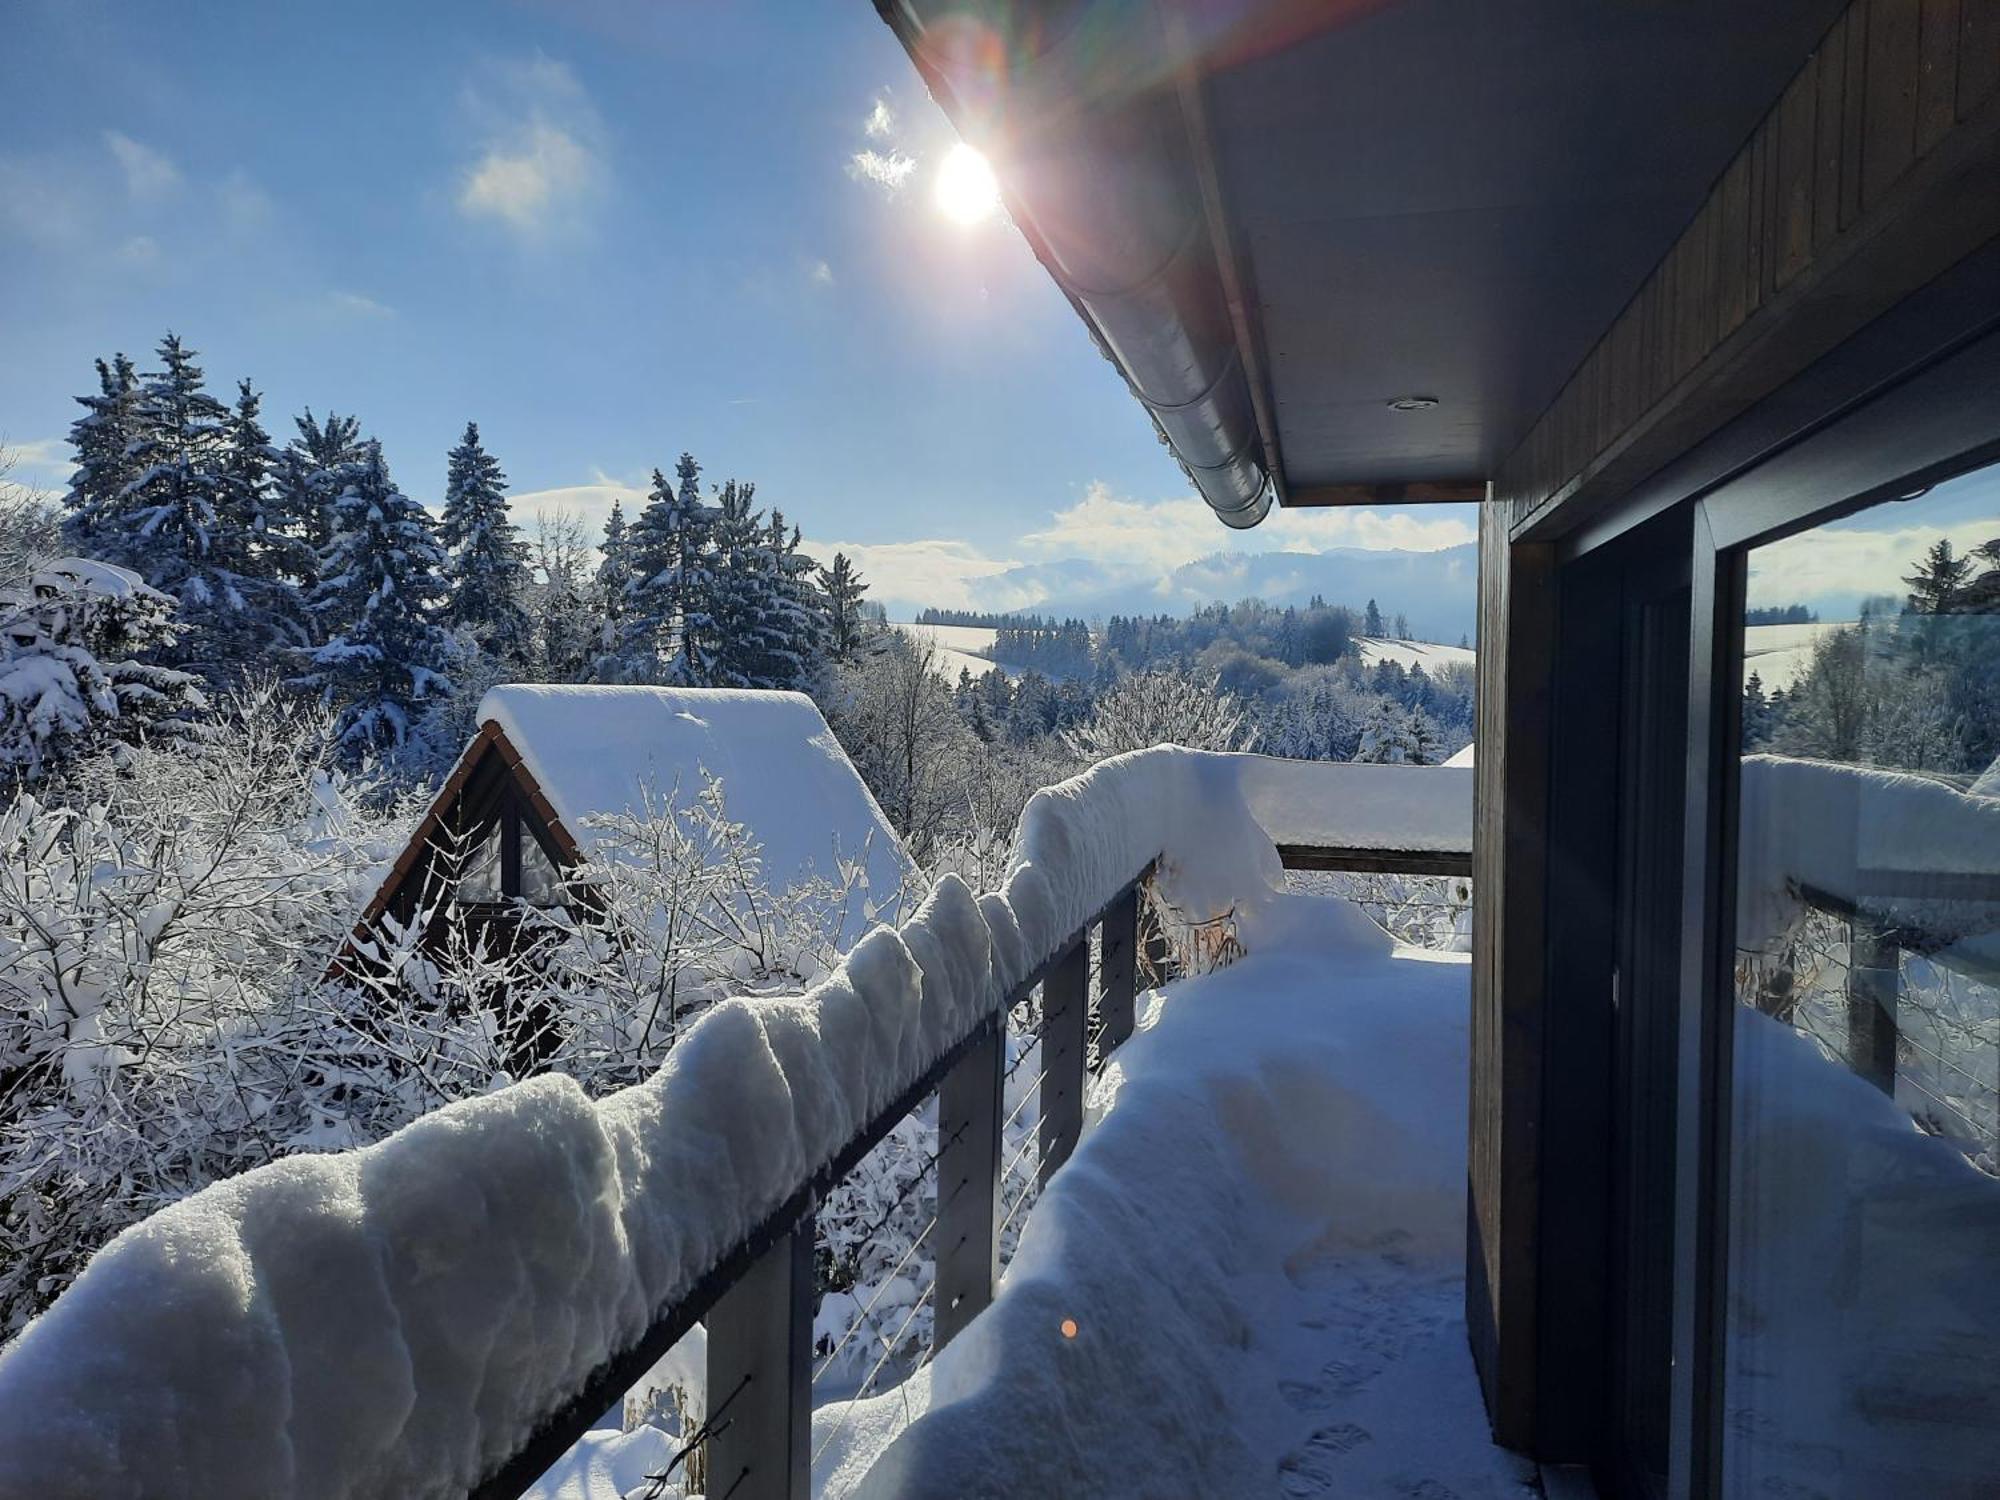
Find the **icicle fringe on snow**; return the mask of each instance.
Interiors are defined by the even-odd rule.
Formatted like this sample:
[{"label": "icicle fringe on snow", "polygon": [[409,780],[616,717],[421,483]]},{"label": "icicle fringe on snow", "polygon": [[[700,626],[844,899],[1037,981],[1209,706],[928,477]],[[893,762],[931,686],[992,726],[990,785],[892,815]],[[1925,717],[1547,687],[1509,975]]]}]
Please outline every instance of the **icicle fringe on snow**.
[{"label": "icicle fringe on snow", "polygon": [[1239,791],[1239,757],[1165,747],[1119,756],[1036,796],[1023,814],[1017,858],[1000,891],[977,897],[955,876],[942,879],[909,922],[869,932],[825,982],[800,997],[725,1001],[694,1026],[652,1078],[593,1104],[573,1080],[549,1074],[444,1107],[367,1149],[288,1158],[201,1191],[124,1232],[0,1358],[0,1456],[10,1489],[45,1496],[437,1496],[464,1493],[519,1448],[535,1428],[914,1083],[1154,860],[1166,900],[1195,919],[1247,908],[1276,889],[1283,872]]}]

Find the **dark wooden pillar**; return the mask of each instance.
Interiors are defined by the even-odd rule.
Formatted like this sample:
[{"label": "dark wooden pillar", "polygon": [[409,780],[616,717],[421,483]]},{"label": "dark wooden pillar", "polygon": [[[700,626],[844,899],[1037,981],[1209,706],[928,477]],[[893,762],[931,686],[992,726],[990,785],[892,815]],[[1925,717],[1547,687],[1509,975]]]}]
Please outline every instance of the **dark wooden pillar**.
[{"label": "dark wooden pillar", "polygon": [[1897,1071],[1898,1012],[1901,982],[1901,949],[1866,914],[1858,913],[1850,919],[1849,960],[1846,990],[1849,1064],[1853,1071],[1893,1098]]},{"label": "dark wooden pillar", "polygon": [[1088,942],[1086,933],[1054,961],[1043,982],[1042,1080],[1040,1093],[1039,1152],[1039,1182],[1044,1184],[1068,1157],[1080,1138],[1087,1039]]},{"label": "dark wooden pillar", "polygon": [[1106,913],[1101,925],[1098,1066],[1131,1035],[1135,1024],[1135,998],[1140,897],[1136,885],[1117,900]]},{"label": "dark wooden pillar", "polygon": [[938,1105],[939,1154],[934,1351],[940,1349],[991,1302],[998,1274],[997,1200],[1001,1174],[1004,1025],[991,1025],[939,1085]]},{"label": "dark wooden pillar", "polygon": [[1552,720],[1551,669],[1556,643],[1555,553],[1552,544],[1510,544],[1506,508],[1489,500],[1481,512],[1473,901],[1473,940],[1468,1178],[1467,1322],[1471,1346],[1496,1441],[1524,1449],[1534,1444],[1537,1336],[1538,1115],[1541,1089],[1548,828],[1548,779]]},{"label": "dark wooden pillar", "polygon": [[806,1500],[810,1494],[812,1318],[814,1219],[809,1213],[716,1302],[708,1315],[708,1400],[713,1430],[707,1442],[709,1492],[739,1500]]}]

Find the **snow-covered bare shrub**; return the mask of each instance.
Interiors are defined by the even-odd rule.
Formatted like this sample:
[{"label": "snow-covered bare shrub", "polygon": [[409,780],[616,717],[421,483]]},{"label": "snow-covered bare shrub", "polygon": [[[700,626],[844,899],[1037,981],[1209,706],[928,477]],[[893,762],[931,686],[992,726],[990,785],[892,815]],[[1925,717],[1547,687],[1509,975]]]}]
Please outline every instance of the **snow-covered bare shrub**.
[{"label": "snow-covered bare shrub", "polygon": [[1099,699],[1090,719],[1066,736],[1077,754],[1092,762],[1125,752],[1167,743],[1217,752],[1253,749],[1258,735],[1246,704],[1222,688],[1215,676],[1202,676],[1166,666],[1129,674]]},{"label": "snow-covered bare shrub", "polygon": [[206,705],[191,675],[135,659],[175,639],[174,600],[148,586],[134,573],[108,564],[70,557],[45,563],[0,592],[0,773],[32,782],[112,735],[130,739],[147,732],[185,733]]},{"label": "snow-covered bare shrub", "polygon": [[936,843],[963,822],[966,784],[983,748],[958,714],[949,686],[938,666],[938,648],[929,638],[888,631],[877,638],[877,647],[835,670],[820,694],[820,705],[853,763],[915,859],[929,867]]},{"label": "snow-covered bare shrub", "polygon": [[298,976],[324,964],[373,868],[393,850],[403,810],[368,812],[353,787],[321,769],[331,730],[327,715],[265,688],[251,691],[200,741],[179,746],[147,744],[73,766],[59,802],[25,794],[0,813],[0,1094],[8,1126],[0,1135],[0,1327],[14,1328],[55,1295],[93,1249],[125,1225],[208,1182],[324,1139],[324,1123],[341,1112],[341,1082],[322,1068],[317,1019],[293,1003]]}]

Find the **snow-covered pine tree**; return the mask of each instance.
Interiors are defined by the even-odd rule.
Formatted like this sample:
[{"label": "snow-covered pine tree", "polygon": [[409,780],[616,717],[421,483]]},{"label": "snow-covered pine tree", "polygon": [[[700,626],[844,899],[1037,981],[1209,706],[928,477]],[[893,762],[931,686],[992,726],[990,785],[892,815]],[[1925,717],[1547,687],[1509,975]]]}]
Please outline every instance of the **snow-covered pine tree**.
[{"label": "snow-covered pine tree", "polygon": [[1370,710],[1362,728],[1354,757],[1357,763],[1402,763],[1407,757],[1407,724],[1400,706],[1389,698],[1378,698]]},{"label": "snow-covered pine tree", "polygon": [[377,441],[364,443],[360,462],[345,467],[346,485],[333,503],[333,534],[317,560],[320,580],[310,599],[324,632],[324,645],[302,652],[308,667],[295,681],[339,709],[338,743],[351,759],[402,746],[422,708],[451,690],[443,670],[452,642],[435,617],[444,591],[444,554],[427,511],[401,493],[391,479]]},{"label": "snow-covered pine tree", "polygon": [[172,646],[174,599],[147,586],[135,572],[98,561],[69,557],[52,561],[16,586],[0,592],[0,774],[33,782],[107,737],[135,740],[147,734],[188,735],[207,706],[193,674],[136,659]]},{"label": "snow-covered pine tree", "polygon": [[846,554],[836,552],[831,565],[821,570],[819,585],[826,601],[829,631],[829,649],[835,660],[850,660],[865,634],[865,620],[860,607],[868,586]]},{"label": "snow-covered pine tree", "polygon": [[631,530],[633,607],[623,653],[635,667],[645,667],[649,655],[668,679],[695,686],[711,681],[715,629],[709,534],[715,517],[699,495],[700,464],[685,451],[677,464],[675,487],[656,468],[648,501]]},{"label": "snow-covered pine tree", "polygon": [[700,464],[685,450],[676,464],[678,544],[673,587],[677,602],[679,650],[676,677],[687,684],[711,682],[714,626],[712,615],[713,582],[710,570],[708,535],[714,512],[702,503],[699,484]]},{"label": "snow-covered pine tree", "polygon": [[1429,716],[1422,707],[1413,707],[1409,713],[1404,735],[1406,760],[1409,764],[1423,766],[1434,764],[1438,760],[1439,740],[1434,726]]},{"label": "snow-covered pine tree", "polygon": [[669,587],[678,552],[675,491],[659,469],[653,469],[647,501],[624,535],[626,585],[624,603],[617,616],[617,638],[608,646],[604,675],[614,680],[646,682],[661,680],[674,642],[675,602]]},{"label": "snow-covered pine tree", "polygon": [[249,604],[243,584],[252,539],[237,532],[222,513],[220,502],[229,412],[208,390],[194,354],[170,332],[159,345],[160,369],[145,378],[131,409],[132,432],[125,450],[130,477],[116,493],[77,508],[75,538],[95,558],[132,571],[179,603],[180,638],[155,649],[217,681],[232,674],[228,657]]},{"label": "snow-covered pine tree", "polygon": [[719,684],[792,690],[805,684],[824,652],[825,618],[811,575],[813,564],[799,554],[800,538],[775,509],[766,520],[753,506],[754,485],[730,479],[718,493],[717,517],[712,528],[714,565],[712,590],[716,648],[713,680]]},{"label": "snow-covered pine tree", "polygon": [[712,523],[709,527],[709,613],[713,643],[708,679],[719,686],[765,687],[778,685],[770,680],[775,656],[782,647],[774,569],[768,559],[762,516],[752,509],[755,485],[730,479],[717,491]]},{"label": "snow-covered pine tree", "polygon": [[95,532],[101,518],[111,515],[135,474],[133,452],[138,440],[139,383],[131,359],[119,352],[110,362],[96,361],[100,389],[96,395],[75,398],[86,412],[71,425],[70,440],[78,460],[65,501],[63,544],[78,555],[88,555],[96,549]]},{"label": "snow-covered pine tree", "polygon": [[774,508],[770,516],[769,547],[776,574],[776,587],[790,679],[775,685],[803,688],[827,657],[831,633],[828,603],[818,584],[818,568],[802,551],[802,533],[796,525],[788,528],[783,513]]},{"label": "snow-covered pine tree", "polygon": [[334,502],[346,487],[350,471],[366,458],[357,418],[330,413],[322,422],[308,409],[294,421],[298,434],[280,455],[276,477],[275,513],[284,536],[301,545],[296,549],[300,571],[295,580],[309,593],[318,583],[318,556],[331,540],[334,527]]},{"label": "snow-covered pine tree", "polygon": [[482,447],[476,423],[469,422],[460,443],[449,454],[444,507],[437,531],[438,541],[448,549],[446,623],[468,634],[479,648],[503,663],[518,665],[527,659],[532,635],[523,603],[531,578],[528,562],[529,547],[508,515],[505,478],[496,460]]},{"label": "snow-covered pine tree", "polygon": [[245,379],[239,382],[238,399],[225,418],[221,467],[215,498],[227,555],[232,560],[244,606],[229,624],[223,659],[231,674],[240,674],[281,649],[304,645],[312,639],[300,580],[313,566],[309,547],[286,528],[272,476],[280,458],[260,420],[261,398]]}]

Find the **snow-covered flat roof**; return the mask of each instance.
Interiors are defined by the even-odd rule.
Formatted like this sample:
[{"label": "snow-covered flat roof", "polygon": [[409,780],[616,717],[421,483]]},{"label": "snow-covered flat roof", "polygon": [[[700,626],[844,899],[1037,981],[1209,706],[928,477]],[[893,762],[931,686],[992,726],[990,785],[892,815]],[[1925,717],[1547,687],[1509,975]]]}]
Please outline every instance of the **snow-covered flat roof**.
[{"label": "snow-covered flat roof", "polygon": [[596,847],[594,819],[638,813],[699,795],[707,775],[721,781],[726,812],[761,844],[767,878],[774,891],[815,875],[834,878],[839,860],[863,859],[875,901],[888,904],[911,870],[908,855],[812,700],[794,692],[637,686],[501,685],[484,695],[477,718],[497,724],[586,858]]}]

